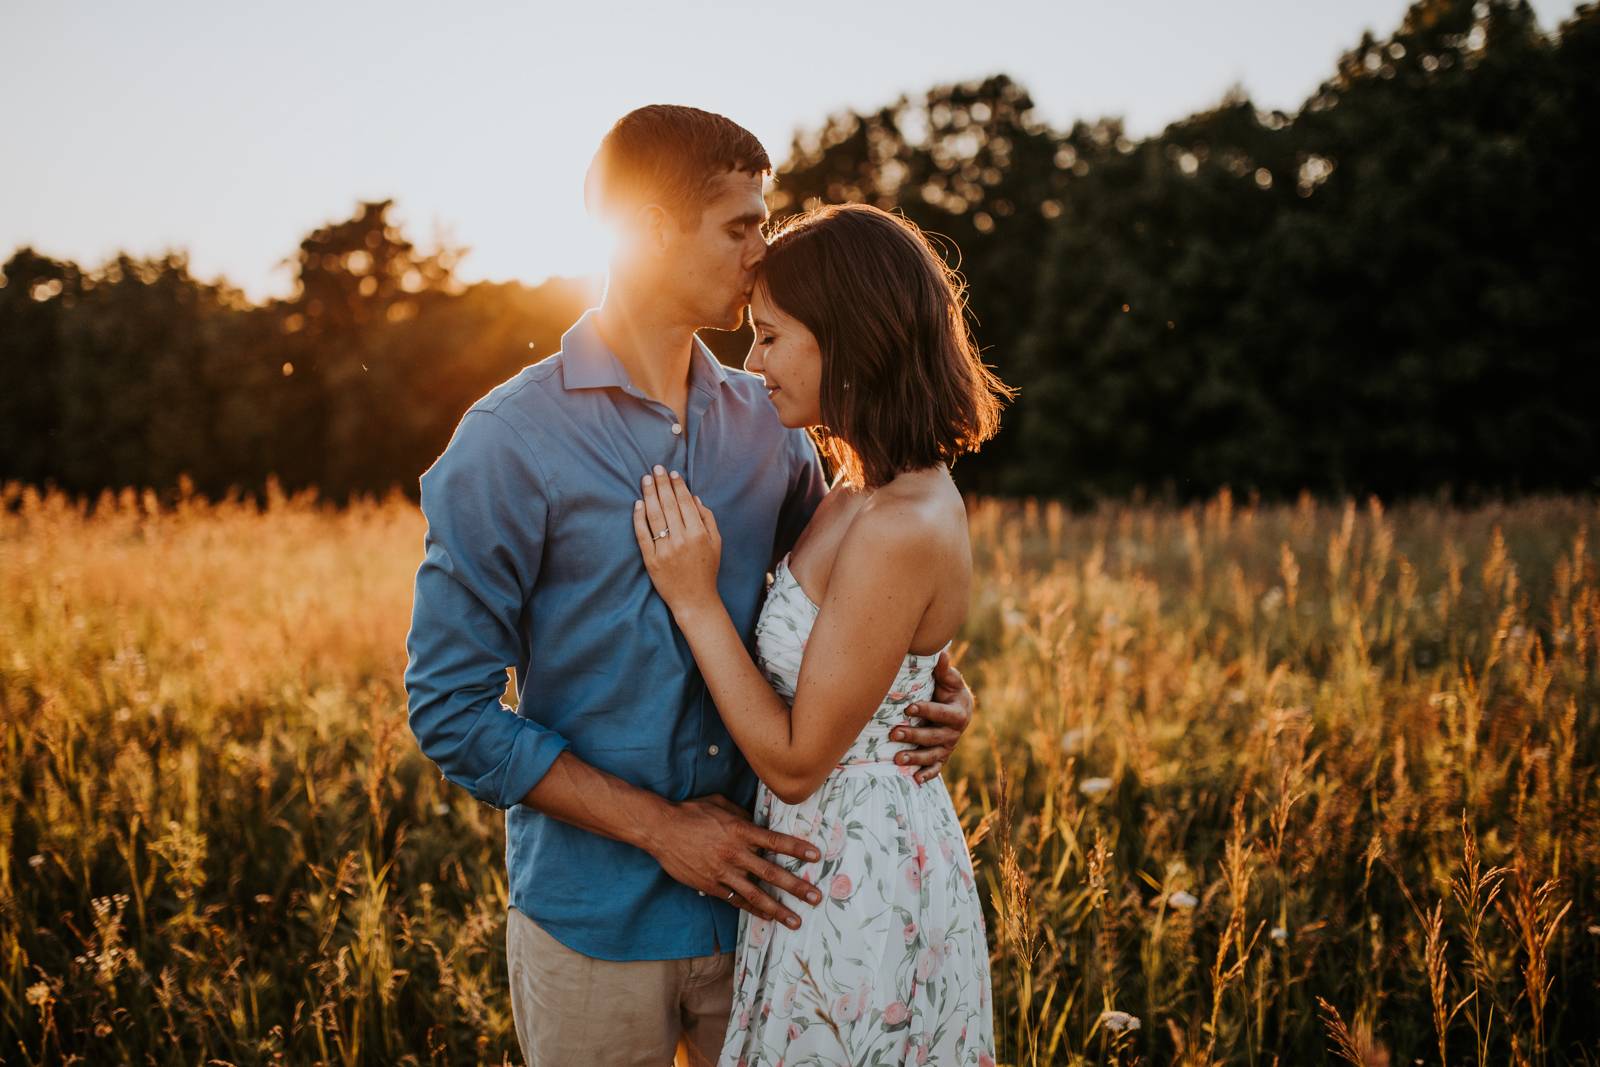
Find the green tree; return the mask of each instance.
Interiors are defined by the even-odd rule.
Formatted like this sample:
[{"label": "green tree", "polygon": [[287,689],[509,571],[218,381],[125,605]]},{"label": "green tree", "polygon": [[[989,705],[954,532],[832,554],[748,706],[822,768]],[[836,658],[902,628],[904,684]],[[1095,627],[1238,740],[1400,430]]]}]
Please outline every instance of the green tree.
[{"label": "green tree", "polygon": [[296,281],[293,297],[276,309],[285,335],[283,373],[275,407],[281,418],[297,426],[293,449],[284,452],[279,472],[289,485],[315,485],[336,497],[372,485],[374,472],[390,466],[384,453],[398,444],[394,432],[402,406],[418,401],[406,388],[412,375],[387,342],[392,333],[388,327],[414,320],[423,305],[460,290],[453,271],[464,250],[444,249],[422,255],[387,217],[393,201],[363,202],[353,217],[318,228],[303,240],[295,257]]},{"label": "green tree", "polygon": [[61,365],[60,318],[82,294],[84,279],[76,264],[57,261],[26,247],[17,250],[0,269],[0,383],[0,480],[12,479],[39,484],[59,478],[55,452],[60,442]]},{"label": "green tree", "polygon": [[[899,212],[931,234],[969,284],[969,308],[984,356],[1011,385],[1028,376],[1019,351],[1022,332],[1031,316],[1036,290],[1033,278],[1048,242],[1052,220],[1059,215],[1064,176],[1056,165],[1057,137],[1034,115],[1034,103],[1024,88],[1006,76],[998,75],[975,83],[939,86],[915,98],[902,97],[888,107],[865,115],[843,114],[831,118],[821,131],[796,137],[789,160],[779,168],[771,207],[776,217],[823,203],[862,202]],[[979,456],[963,462],[963,482],[974,488],[997,488],[1003,468],[1014,460],[1004,436]]]}]

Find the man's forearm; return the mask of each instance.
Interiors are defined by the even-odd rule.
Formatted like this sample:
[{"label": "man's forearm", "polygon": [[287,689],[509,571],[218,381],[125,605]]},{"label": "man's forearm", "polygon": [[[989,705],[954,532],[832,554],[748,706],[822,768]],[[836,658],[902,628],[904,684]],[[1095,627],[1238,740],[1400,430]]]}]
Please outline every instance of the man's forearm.
[{"label": "man's forearm", "polygon": [[649,842],[659,839],[658,828],[664,819],[669,818],[672,806],[665,798],[591,766],[567,751],[563,751],[536,785],[522,799],[521,803],[585,830],[647,850]]}]

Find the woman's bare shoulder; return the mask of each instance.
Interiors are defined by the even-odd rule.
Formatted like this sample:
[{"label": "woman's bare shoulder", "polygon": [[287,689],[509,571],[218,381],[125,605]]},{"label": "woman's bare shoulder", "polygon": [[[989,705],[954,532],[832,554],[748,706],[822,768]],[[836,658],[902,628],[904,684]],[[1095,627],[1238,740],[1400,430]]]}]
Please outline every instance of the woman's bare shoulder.
[{"label": "woman's bare shoulder", "polygon": [[953,545],[966,544],[965,506],[959,491],[944,473],[913,472],[904,474],[877,490],[854,517],[841,551],[848,545],[852,550],[869,554],[904,553],[915,559],[926,560],[939,557]]}]

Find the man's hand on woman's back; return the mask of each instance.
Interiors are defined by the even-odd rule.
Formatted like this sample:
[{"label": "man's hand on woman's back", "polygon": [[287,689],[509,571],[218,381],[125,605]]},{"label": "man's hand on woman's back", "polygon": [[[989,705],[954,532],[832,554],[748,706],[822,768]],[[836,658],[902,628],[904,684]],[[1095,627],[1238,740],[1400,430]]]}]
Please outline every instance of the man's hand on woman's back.
[{"label": "man's hand on woman's back", "polygon": [[922,766],[914,777],[919,784],[938,775],[973,718],[975,699],[960,673],[951,663],[948,652],[940,653],[934,672],[935,689],[932,700],[913,704],[908,709],[909,714],[933,724],[925,726],[898,725],[890,734],[892,740],[911,742],[919,747],[897,754],[897,763]]}]

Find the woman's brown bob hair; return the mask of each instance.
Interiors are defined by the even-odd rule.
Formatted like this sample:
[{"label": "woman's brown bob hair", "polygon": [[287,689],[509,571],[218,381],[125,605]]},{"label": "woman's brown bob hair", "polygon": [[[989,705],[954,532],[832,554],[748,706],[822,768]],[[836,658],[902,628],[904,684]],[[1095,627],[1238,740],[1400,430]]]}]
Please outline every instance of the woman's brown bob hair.
[{"label": "woman's brown bob hair", "polygon": [[966,321],[963,281],[935,251],[922,231],[908,220],[868,205],[829,205],[784,220],[774,233],[756,281],[768,299],[814,334],[822,355],[820,402],[824,426],[815,434],[822,452],[848,482],[870,488],[880,487],[902,472],[953,462],[960,454],[975,450],[998,431],[1001,405],[1016,393],[983,364]]}]

